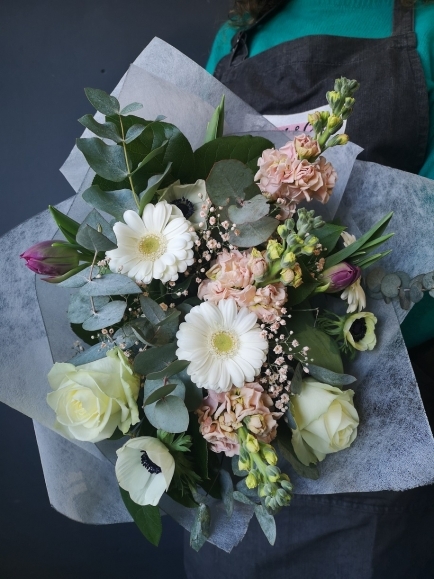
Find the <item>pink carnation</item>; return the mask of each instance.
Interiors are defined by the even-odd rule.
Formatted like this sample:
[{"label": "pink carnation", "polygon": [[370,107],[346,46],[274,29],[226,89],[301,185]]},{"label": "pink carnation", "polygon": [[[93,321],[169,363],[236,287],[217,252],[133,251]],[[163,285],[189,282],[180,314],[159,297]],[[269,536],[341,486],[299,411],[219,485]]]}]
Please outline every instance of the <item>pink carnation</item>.
[{"label": "pink carnation", "polygon": [[321,152],[318,142],[307,135],[302,134],[294,137],[294,147],[298,159],[310,159],[315,158],[319,156]]},{"label": "pink carnation", "polygon": [[271,412],[273,401],[258,383],[247,383],[241,388],[232,388],[229,392],[219,393],[210,390],[197,411],[200,431],[209,444],[214,452],[225,452],[226,456],[233,456],[239,454],[239,444],[237,434],[237,430],[244,425],[251,432],[262,442],[269,443],[275,438],[277,426],[276,419],[283,415],[279,412]]}]

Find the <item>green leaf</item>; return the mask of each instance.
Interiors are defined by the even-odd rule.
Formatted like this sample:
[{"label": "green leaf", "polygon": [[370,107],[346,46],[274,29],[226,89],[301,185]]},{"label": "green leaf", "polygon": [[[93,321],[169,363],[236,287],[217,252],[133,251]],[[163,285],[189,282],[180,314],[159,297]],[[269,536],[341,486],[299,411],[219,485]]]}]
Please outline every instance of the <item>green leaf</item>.
[{"label": "green leaf", "polygon": [[158,325],[166,318],[166,314],[159,305],[155,301],[148,297],[143,295],[139,297],[142,311],[146,318],[154,325]]},{"label": "green leaf", "polygon": [[108,351],[109,351],[115,347],[115,344],[107,344],[104,348],[101,343],[97,343],[85,351],[78,354],[68,361],[70,363],[76,366],[83,365],[106,357]]},{"label": "green leaf", "polygon": [[[164,379],[154,380],[146,379],[144,386],[144,390],[143,394],[144,400],[146,400],[157,391],[161,389],[165,384]],[[185,387],[181,380],[175,378],[171,380],[172,386],[174,383],[175,387],[172,391],[173,396],[175,396],[183,400],[185,396]],[[154,402],[150,402],[149,404],[154,404]]]},{"label": "green leaf", "polygon": [[92,278],[96,277],[99,273],[100,267],[93,265],[95,266],[87,266],[83,269],[67,279],[58,284],[60,287],[73,288],[78,288],[83,286],[89,282],[89,276],[92,268]]},{"label": "green leaf", "polygon": [[304,465],[297,457],[293,448],[291,440],[291,432],[284,424],[280,424],[278,436],[278,447],[281,454],[285,460],[289,462],[296,472],[296,473],[305,478],[317,481],[320,475],[317,465],[311,462],[308,466]]},{"label": "green leaf", "polygon": [[94,230],[99,231],[107,238],[114,243],[116,242],[116,238],[114,233],[112,227],[100,213],[94,209],[85,217],[80,227],[86,224],[93,228]]},{"label": "green leaf", "polygon": [[107,328],[121,321],[125,312],[127,305],[125,301],[115,300],[105,305],[99,311],[96,307],[96,314],[91,313],[93,315],[84,321],[83,325],[83,329],[90,331],[98,330],[103,328]]},{"label": "green leaf", "polygon": [[381,290],[381,282],[384,277],[386,273],[384,269],[380,267],[373,269],[367,274],[366,280],[367,286],[371,291],[377,292]]},{"label": "green leaf", "polygon": [[232,470],[235,476],[240,477],[245,477],[246,475],[246,471],[241,471],[238,467],[239,457],[240,456],[236,455],[232,457],[231,462]]},{"label": "green leaf", "polygon": [[292,430],[296,430],[297,426],[294,416],[294,407],[292,401],[290,400],[288,404],[288,408],[285,414],[285,416],[289,425]]},{"label": "green leaf", "polygon": [[121,274],[110,273],[105,275],[98,279],[94,279],[90,281],[79,290],[79,293],[84,296],[106,296],[121,295],[138,294],[142,293],[141,288],[130,278]]},{"label": "green leaf", "polygon": [[264,149],[275,147],[270,141],[262,137],[255,137],[248,135],[243,136],[233,136],[217,138],[210,142],[206,143],[194,152],[195,170],[195,176],[191,183],[198,179],[206,179],[215,163],[222,160],[233,159],[240,161],[249,166],[252,171],[257,171],[257,160],[261,156]]},{"label": "green leaf", "polygon": [[133,175],[140,169],[148,163],[154,158],[160,154],[163,153],[168,142],[167,140],[166,140],[158,147],[152,150],[145,157],[138,165],[136,169],[132,172],[132,176]]},{"label": "green leaf", "polygon": [[104,235],[91,227],[89,224],[83,223],[80,228],[77,234],[77,241],[84,247],[89,250],[94,251],[107,251],[113,249],[118,246]]},{"label": "green leaf", "polygon": [[226,470],[222,469],[220,472],[220,484],[221,486],[223,503],[228,517],[231,517],[233,513],[234,501],[233,493],[234,489],[232,479],[230,475]]},{"label": "green leaf", "polygon": [[128,511],[136,524],[142,533],[153,545],[158,546],[162,532],[162,527],[160,511],[158,506],[146,505],[144,506],[138,505],[130,498],[129,493],[120,487],[120,492],[124,503]]},{"label": "green leaf", "polygon": [[86,96],[95,109],[101,112],[105,115],[119,114],[120,106],[118,100],[114,97],[108,94],[102,90],[90,88],[86,88],[84,89]]},{"label": "green leaf", "polygon": [[399,294],[399,289],[401,286],[401,280],[399,276],[393,273],[391,274],[386,274],[383,278],[381,282],[381,291],[383,295],[389,298],[396,298]]},{"label": "green leaf", "polygon": [[[81,324],[92,316],[92,308],[90,298],[76,293],[71,296],[68,311],[68,318],[71,323],[77,324]],[[103,308],[109,301],[109,297],[94,297],[94,306],[97,310]]]},{"label": "green leaf", "polygon": [[186,370],[184,369],[176,374],[175,377],[179,379],[184,383],[186,390],[185,399],[185,403],[189,412],[195,411],[200,405],[203,399],[202,389],[200,388],[194,383],[192,381]]},{"label": "green leaf", "polygon": [[189,422],[189,413],[182,399],[174,395],[169,395],[157,401],[156,403],[145,406],[144,408],[146,416],[151,424],[158,429],[161,429],[171,433],[177,433],[184,432],[187,430]]},{"label": "green leaf", "polygon": [[341,234],[346,228],[345,226],[336,225],[331,223],[325,223],[322,227],[315,229],[313,233],[316,236],[323,247],[325,254],[329,254],[335,247],[340,238]]},{"label": "green leaf", "polygon": [[205,143],[209,142],[213,140],[218,137],[222,137],[224,128],[224,107],[225,95],[223,95],[221,99],[220,103],[215,110],[211,119],[207,126],[205,138]]},{"label": "green leaf", "polygon": [[167,166],[165,170],[162,174],[155,175],[149,178],[148,184],[146,188],[140,195],[140,200],[139,213],[141,216],[145,207],[152,199],[162,183],[164,179],[170,170],[171,166],[171,161]]},{"label": "green leaf", "polygon": [[139,103],[135,102],[132,103],[124,107],[120,112],[121,115],[126,115],[130,113],[140,109],[143,108],[143,105]]},{"label": "green leaf", "polygon": [[210,524],[210,511],[208,507],[204,504],[200,504],[197,510],[195,518],[191,529],[190,536],[190,545],[197,553],[206,541],[209,536]]},{"label": "green leaf", "polygon": [[178,384],[167,384],[153,391],[145,400],[144,398],[143,406],[148,406],[146,405],[152,404],[164,397],[172,393],[176,388]]},{"label": "green leaf", "polygon": [[339,350],[334,340],[329,336],[316,328],[306,326],[305,329],[293,334],[293,338],[298,340],[300,347],[308,346],[309,350],[307,354],[309,359],[310,364],[312,358],[315,365],[325,368],[339,374],[343,374],[343,366]]},{"label": "green leaf", "polygon": [[255,514],[261,528],[270,544],[274,545],[276,538],[276,525],[274,517],[268,513],[264,506],[260,505],[255,505]]},{"label": "green leaf", "polygon": [[71,243],[75,243],[76,239],[76,235],[79,228],[80,224],[66,215],[59,211],[56,207],[49,205],[48,207],[52,217],[55,222],[67,240]]},{"label": "green leaf", "polygon": [[384,217],[379,221],[366,233],[353,243],[330,256],[326,259],[324,268],[326,269],[343,261],[347,260],[355,253],[362,249],[366,243],[379,238],[388,224],[393,215],[393,211]]},{"label": "green leaf", "polygon": [[166,368],[172,361],[176,359],[177,344],[168,344],[156,348],[152,348],[136,355],[134,362],[134,371],[139,374],[146,375],[157,372]]},{"label": "green leaf", "polygon": [[239,226],[240,224],[255,222],[269,213],[270,206],[267,202],[266,198],[261,194],[260,194],[247,201],[242,202],[240,207],[232,205],[228,207],[228,215],[231,221]]},{"label": "green leaf", "polygon": [[212,202],[217,206],[224,206],[242,201],[245,195],[244,189],[253,183],[253,172],[245,165],[239,161],[235,160],[223,160],[216,163],[213,167],[206,181],[206,186],[207,192]]},{"label": "green leaf", "polygon": [[296,394],[300,394],[302,389],[303,371],[302,364],[298,363],[295,369],[295,370],[294,374],[291,380],[291,393]]},{"label": "green leaf", "polygon": [[99,175],[105,179],[115,182],[120,182],[128,177],[128,171],[123,148],[117,145],[107,145],[98,138],[80,138],[76,140],[77,148],[82,152],[91,168]]},{"label": "green leaf", "polygon": [[230,232],[230,242],[239,247],[251,247],[259,245],[265,242],[274,232],[279,224],[279,221],[269,216],[265,216],[253,223],[247,223],[237,226],[235,230]]},{"label": "green leaf", "polygon": [[334,386],[339,387],[345,386],[355,382],[358,379],[350,375],[338,373],[333,372],[325,368],[323,368],[313,364],[308,365],[309,374],[314,378],[322,383],[327,384]]},{"label": "green leaf", "polygon": [[[177,359],[170,364],[166,367],[158,372],[148,374],[148,378],[151,380],[156,380],[171,376],[178,373],[186,368],[190,363],[189,361],[181,360]],[[154,352],[155,354],[155,349]]]},{"label": "green leaf", "polygon": [[[194,464],[194,471],[200,476],[202,480],[208,479],[208,448],[207,443],[199,429],[199,423],[196,415],[192,415],[189,425],[188,431],[192,439],[193,445],[192,443],[191,451]],[[187,389],[186,391],[186,397],[187,399]],[[185,403],[187,403],[186,399]]]},{"label": "green leaf", "polygon": [[239,502],[241,502],[248,505],[257,506],[253,501],[241,492],[237,490],[233,492],[233,498]]},{"label": "green leaf", "polygon": [[123,215],[125,211],[130,210],[138,212],[138,208],[131,190],[127,189],[123,189],[115,191],[103,191],[97,186],[92,186],[84,191],[82,196],[85,201],[97,209],[105,212],[113,216],[118,221],[123,221]]},{"label": "green leaf", "polygon": [[129,128],[125,136],[125,143],[127,144],[131,142],[141,135],[143,131],[144,131],[146,127],[141,124],[135,124]]},{"label": "green leaf", "polygon": [[112,140],[116,143],[122,142],[122,138],[118,131],[117,127],[114,123],[108,122],[102,124],[96,121],[92,115],[88,114],[82,117],[78,120],[81,124],[90,130],[99,137]]},{"label": "green leaf", "polygon": [[301,258],[299,264],[302,271],[302,278],[303,282],[300,286],[296,288],[289,286],[286,288],[288,297],[288,304],[292,306],[299,305],[307,299],[314,293],[316,289],[321,283],[313,280],[310,274],[309,269],[305,265]]}]

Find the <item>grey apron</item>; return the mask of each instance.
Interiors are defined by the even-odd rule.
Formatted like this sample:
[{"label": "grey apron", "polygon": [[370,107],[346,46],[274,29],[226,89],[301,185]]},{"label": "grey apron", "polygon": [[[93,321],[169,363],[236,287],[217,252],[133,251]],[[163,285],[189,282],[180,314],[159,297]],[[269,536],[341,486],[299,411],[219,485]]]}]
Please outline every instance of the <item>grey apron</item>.
[{"label": "grey apron", "polygon": [[[325,92],[333,87],[334,79],[343,76],[357,79],[361,84],[354,113],[348,121],[347,130],[353,141],[365,148],[360,158],[418,174],[424,160],[428,139],[429,115],[427,89],[416,45],[413,8],[403,8],[399,0],[395,0],[392,37],[382,39],[363,39],[329,36],[309,36],[283,43],[248,59],[249,36],[279,9],[284,2],[251,27],[240,31],[233,37],[232,52],[218,63],[214,75],[236,94],[263,114],[287,114],[305,111],[325,105]],[[269,546],[256,521],[252,521],[243,542],[229,555],[207,543],[197,554],[185,544],[185,566],[188,579],[236,578],[241,579],[398,579],[434,579],[434,487],[429,486],[399,493],[391,492],[339,494],[333,495],[295,495],[292,504],[277,515],[277,541],[274,547]],[[434,384],[426,367],[432,365],[432,355],[425,352],[425,358],[418,357],[417,363],[424,366],[422,370],[415,366],[423,398],[425,385],[433,397]]]}]

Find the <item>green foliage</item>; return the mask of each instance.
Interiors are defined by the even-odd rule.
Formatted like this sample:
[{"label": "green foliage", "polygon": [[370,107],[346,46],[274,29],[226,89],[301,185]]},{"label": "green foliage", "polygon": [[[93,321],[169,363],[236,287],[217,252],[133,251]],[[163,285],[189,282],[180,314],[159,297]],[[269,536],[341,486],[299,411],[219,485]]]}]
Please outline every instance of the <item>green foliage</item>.
[{"label": "green foliage", "polygon": [[154,390],[146,397],[145,397],[143,402],[143,406],[148,406],[146,405],[152,404],[164,397],[170,394],[177,388],[178,384],[175,383],[171,384],[163,384],[161,387]]},{"label": "green foliage", "polygon": [[[145,383],[144,390],[144,399],[145,403],[144,408],[146,416],[151,424],[156,428],[171,433],[183,432],[187,430],[189,422],[189,418],[188,411],[183,401],[185,390],[184,384],[180,380],[174,379],[172,381],[176,386],[168,396],[167,386],[164,380],[151,380],[147,379]],[[153,396],[151,400],[158,397],[157,401],[148,404],[148,399]]]},{"label": "green foliage", "polygon": [[49,205],[49,210],[53,219],[66,239],[71,243],[76,243],[76,235],[80,226],[80,224],[66,215],[59,211],[56,207]]},{"label": "green foliage", "polygon": [[77,148],[82,152],[91,168],[100,176],[106,180],[117,183],[123,182],[127,178],[129,173],[123,149],[120,145],[106,145],[103,141],[98,138],[78,138],[76,141]]},{"label": "green foliage", "polygon": [[234,500],[233,494],[234,490],[232,479],[229,473],[225,470],[221,468],[220,475],[220,482],[222,498],[225,509],[229,518],[233,514]]},{"label": "green foliage", "polygon": [[109,273],[97,278],[90,280],[80,288],[79,293],[84,296],[107,296],[120,295],[137,294],[141,293],[140,287],[130,278],[121,274]]},{"label": "green foliage", "polygon": [[239,225],[256,221],[267,215],[268,215],[270,207],[265,197],[260,194],[242,203],[240,207],[232,205],[228,208],[228,215],[231,221]]},{"label": "green foliage", "polygon": [[308,369],[311,376],[315,379],[325,384],[327,384],[341,388],[355,382],[357,379],[350,375],[338,373],[333,372],[325,368],[320,367],[316,365],[309,363]]},{"label": "green foliage", "polygon": [[121,321],[125,312],[127,304],[124,300],[115,300],[105,305],[99,310],[95,310],[95,314],[92,311],[92,315],[83,322],[83,329],[90,331],[100,330],[99,329],[111,327]]},{"label": "green foliage", "polygon": [[244,189],[253,183],[253,172],[244,164],[236,160],[223,160],[216,163],[209,174],[206,183],[207,192],[212,202],[217,206],[225,206],[241,202],[245,196]]},{"label": "green foliage", "polygon": [[195,179],[207,179],[208,176],[214,164],[221,160],[234,159],[240,161],[248,166],[253,171],[257,171],[257,160],[261,156],[264,149],[275,147],[270,141],[262,137],[247,136],[230,136],[217,138],[203,145],[194,152],[195,170]]},{"label": "green foliage", "polygon": [[162,527],[160,511],[158,506],[146,505],[145,506],[137,505],[130,497],[129,493],[120,487],[121,497],[128,511],[136,524],[146,539],[154,545],[158,547],[162,532]]},{"label": "green foliage", "polygon": [[120,111],[120,106],[118,100],[114,97],[108,94],[104,90],[89,88],[85,88],[85,94],[89,101],[95,108],[97,110],[105,115],[118,114]]},{"label": "green foliage", "polygon": [[211,119],[207,126],[207,128],[204,142],[207,143],[219,137],[223,137],[224,123],[224,108],[225,96],[223,95],[221,99],[220,103],[215,110]]},{"label": "green foliage", "polygon": [[[308,346],[309,348],[308,354],[309,360],[313,359],[313,363],[317,366],[327,369],[338,374],[343,374],[343,367],[341,358],[338,347],[333,339],[321,330],[306,325],[305,328],[297,332],[294,331],[293,338],[297,340],[301,347]],[[297,357],[297,353],[293,351],[294,357]]]},{"label": "green foliage", "polygon": [[[83,296],[77,293],[76,293],[71,296],[68,311],[68,318],[71,323],[77,324],[81,324],[92,316],[92,304],[88,296]],[[108,296],[94,297],[94,306],[96,310],[102,309],[105,305],[109,303],[110,299]]]},{"label": "green foliage", "polygon": [[209,453],[207,443],[199,430],[199,423],[196,415],[192,415],[189,425],[188,431],[192,439],[193,443],[191,448],[195,471],[203,481],[209,478],[208,467],[208,463]]},{"label": "green foliage", "polygon": [[412,303],[416,303],[423,299],[424,291],[429,291],[429,295],[434,297],[434,272],[430,272],[426,274],[421,274],[411,279],[407,272],[399,271],[392,273],[386,273],[384,269],[380,268],[373,268],[368,274],[366,279],[369,296],[374,299],[384,299],[385,303],[390,303],[394,299],[398,298],[401,308],[408,311],[411,307]]},{"label": "green foliage", "polygon": [[331,223],[325,223],[322,227],[316,228],[314,234],[318,239],[322,246],[324,250],[324,254],[327,255],[331,253],[335,247],[340,238],[341,234],[346,228],[345,226],[342,226]]},{"label": "green foliage", "polygon": [[303,371],[302,364],[298,363],[295,369],[293,377],[291,379],[291,393],[296,394],[300,394],[302,389]]},{"label": "green foliage", "polygon": [[84,191],[82,196],[85,201],[97,209],[105,212],[113,216],[118,221],[123,221],[123,215],[126,210],[139,211],[131,189],[122,189],[115,191],[103,191],[97,186],[92,186]]},{"label": "green foliage", "polygon": [[268,513],[267,509],[262,505],[256,505],[254,509],[255,515],[261,528],[270,544],[274,545],[276,538],[276,525],[274,517]]},{"label": "green foliage", "polygon": [[158,372],[168,367],[176,358],[176,354],[177,344],[166,344],[156,348],[151,348],[136,355],[134,362],[134,371],[139,374],[146,375]]},{"label": "green foliage", "polygon": [[254,222],[250,223],[245,223],[239,226],[233,231],[230,232],[230,242],[240,247],[247,247],[256,246],[266,242],[268,238],[272,235],[279,225],[279,221],[269,216],[266,216]]},{"label": "green foliage", "polygon": [[80,123],[91,131],[97,136],[104,139],[109,139],[117,143],[121,143],[122,139],[115,124],[110,122],[106,123],[100,123],[96,121],[92,115],[88,114],[78,119]]},{"label": "green foliage", "polygon": [[178,373],[186,368],[191,362],[183,360],[176,359],[170,364],[166,367],[159,371],[147,375],[150,380],[156,380],[169,377],[173,375]]},{"label": "green foliage", "polygon": [[190,536],[190,545],[197,553],[206,541],[209,536],[210,526],[210,511],[206,504],[200,504],[197,509],[194,521],[191,529]]},{"label": "green foliage", "polygon": [[289,462],[296,472],[296,473],[305,478],[313,480],[317,480],[320,476],[318,468],[316,464],[310,462],[309,466],[304,465],[296,456],[291,440],[291,432],[285,424],[280,423],[278,431],[278,447],[281,455],[285,460]]},{"label": "green foliage", "polygon": [[88,349],[78,354],[68,361],[70,363],[76,366],[78,366],[92,362],[106,357],[108,351],[109,351],[115,347],[115,343],[108,343],[103,346],[101,343],[97,343]]}]

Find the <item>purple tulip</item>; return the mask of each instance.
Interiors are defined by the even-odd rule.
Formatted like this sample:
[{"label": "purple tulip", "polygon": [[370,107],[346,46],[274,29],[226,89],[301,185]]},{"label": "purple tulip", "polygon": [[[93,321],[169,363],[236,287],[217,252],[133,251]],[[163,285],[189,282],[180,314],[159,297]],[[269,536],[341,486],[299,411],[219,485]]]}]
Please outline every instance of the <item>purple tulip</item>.
[{"label": "purple tulip", "polygon": [[329,283],[330,284],[325,293],[335,293],[343,290],[354,283],[361,276],[361,270],[358,266],[354,266],[346,262],[342,262],[325,270],[324,270],[320,281],[325,284]]},{"label": "purple tulip", "polygon": [[79,256],[76,250],[66,242],[55,240],[50,241],[45,241],[35,244],[19,256],[26,260],[26,266],[32,271],[38,274],[50,276],[58,276],[67,273],[78,266],[79,262]]}]

